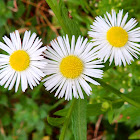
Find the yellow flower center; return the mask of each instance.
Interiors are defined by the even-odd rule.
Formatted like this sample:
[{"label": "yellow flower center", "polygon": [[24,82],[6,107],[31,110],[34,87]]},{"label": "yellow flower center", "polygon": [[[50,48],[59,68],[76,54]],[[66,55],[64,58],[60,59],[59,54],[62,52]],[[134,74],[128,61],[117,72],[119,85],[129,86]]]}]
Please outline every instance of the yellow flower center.
[{"label": "yellow flower center", "polygon": [[23,50],[18,50],[14,52],[13,52],[10,57],[9,61],[10,65],[14,70],[19,71],[23,71],[29,67],[30,62],[30,58],[28,54]]},{"label": "yellow flower center", "polygon": [[107,32],[107,39],[110,44],[115,47],[122,47],[127,43],[128,39],[128,33],[121,27],[111,27]]},{"label": "yellow flower center", "polygon": [[83,70],[83,62],[78,57],[73,55],[70,55],[62,59],[61,63],[60,64],[60,71],[64,77],[73,79],[79,77]]}]

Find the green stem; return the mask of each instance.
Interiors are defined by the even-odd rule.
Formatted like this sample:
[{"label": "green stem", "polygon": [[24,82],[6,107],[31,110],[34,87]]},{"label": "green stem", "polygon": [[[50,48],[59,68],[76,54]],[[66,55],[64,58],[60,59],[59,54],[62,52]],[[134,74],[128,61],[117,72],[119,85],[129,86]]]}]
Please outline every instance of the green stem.
[{"label": "green stem", "polygon": [[140,108],[140,104],[139,104],[130,98],[126,96],[126,95],[122,93],[118,90],[108,84],[107,84],[101,80],[99,79],[93,79],[95,80],[101,84],[101,86],[110,91],[114,93],[118,96],[122,98],[122,99],[126,101],[132,105],[136,106],[136,107]]},{"label": "green stem", "polygon": [[76,100],[78,99],[74,98],[72,102],[71,107],[70,107],[68,112],[66,116],[66,119],[62,128],[61,133],[59,139],[60,140],[64,140],[66,131],[68,127],[71,117],[73,109],[76,103]]}]

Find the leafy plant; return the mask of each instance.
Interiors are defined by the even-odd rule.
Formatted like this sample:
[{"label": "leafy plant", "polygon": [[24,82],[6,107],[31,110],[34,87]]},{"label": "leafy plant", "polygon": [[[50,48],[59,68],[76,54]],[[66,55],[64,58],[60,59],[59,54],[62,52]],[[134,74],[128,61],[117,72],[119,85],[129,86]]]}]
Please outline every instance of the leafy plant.
[{"label": "leafy plant", "polygon": [[[97,81],[102,85],[98,86],[91,85],[93,93],[87,98],[85,94],[85,99],[74,99],[68,102],[63,99],[61,100],[54,99],[54,93],[50,93],[45,90],[42,83],[33,90],[33,91],[29,89],[23,94],[20,89],[16,94],[13,90],[9,91],[3,87],[0,87],[0,140],[30,140],[28,139],[37,140],[61,139],[70,140],[83,140],[97,138],[110,140],[121,139],[139,139],[139,134],[140,125],[139,121],[140,117],[140,99],[139,95],[140,77],[139,75],[140,61],[139,59],[132,62],[132,64],[125,67],[108,66],[108,61],[105,65],[104,69],[104,78]],[[129,12],[129,17],[134,17],[140,22],[140,6],[139,8],[140,0],[103,0],[95,1],[81,0],[77,1],[73,0],[45,0],[26,1],[28,0],[17,1],[18,10],[16,12],[11,9],[14,8],[14,0],[0,0],[0,39],[4,34],[8,34],[18,28],[21,34],[26,30],[30,30],[39,34],[45,45],[50,45],[50,41],[58,36],[68,34],[70,38],[73,34],[77,37],[81,35],[88,38],[87,33],[96,16],[100,15],[103,16],[107,10],[109,13],[113,8],[117,11],[124,9],[124,13]]]}]

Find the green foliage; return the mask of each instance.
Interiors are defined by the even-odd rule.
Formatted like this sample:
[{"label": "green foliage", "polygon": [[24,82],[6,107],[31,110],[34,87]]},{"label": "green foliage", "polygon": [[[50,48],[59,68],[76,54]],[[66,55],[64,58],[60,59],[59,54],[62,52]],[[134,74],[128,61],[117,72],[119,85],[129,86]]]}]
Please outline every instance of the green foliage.
[{"label": "green foliage", "polygon": [[[12,5],[10,1],[6,4],[5,3],[3,0],[1,0],[0,7],[1,11],[0,9],[0,16],[1,22],[0,23],[0,27],[6,24],[8,18],[12,18],[12,13],[10,9],[7,7],[10,7]],[[6,13],[6,14],[5,15],[5,13]]]},{"label": "green foliage", "polygon": [[[12,11],[8,8],[12,6],[12,3],[9,1],[5,3],[5,2],[6,1],[2,0],[0,2],[0,10],[1,8],[0,13],[0,29],[1,33],[0,34],[0,38],[5,34],[8,29],[6,28],[8,28],[7,23],[8,19],[12,19],[13,17]],[[2,40],[1,38],[0,40]]]},{"label": "green foliage", "polygon": [[67,112],[68,112],[69,108],[65,108],[61,110],[55,112],[54,115],[62,116],[66,116]]},{"label": "green foliage", "polygon": [[62,0],[59,2],[59,5],[56,0],[50,1],[51,0],[46,0],[49,5],[55,14],[64,32],[64,33],[69,35],[69,38],[71,38],[73,34],[74,35],[77,37],[79,36],[81,32],[80,31],[78,27],[77,27],[78,25],[73,21],[75,20],[70,19],[68,16],[68,12],[64,4],[64,2],[62,2]]},{"label": "green foliage", "polygon": [[53,125],[54,126],[59,126],[64,123],[65,119],[65,117],[57,118],[49,117],[48,115],[47,119],[49,124]]},{"label": "green foliage", "polygon": [[130,135],[129,138],[130,139],[140,139],[140,130],[137,130],[137,131]]},{"label": "green foliage", "polygon": [[87,116],[96,116],[104,113],[104,111],[102,111],[102,103],[96,103],[94,104],[89,104],[87,107]]},{"label": "green foliage", "polygon": [[[139,73],[140,65],[140,59],[134,61],[131,65],[124,67],[115,67],[114,65],[108,66],[108,62],[105,64],[103,80],[99,81],[102,86],[97,86],[91,85],[93,91],[87,100],[75,100],[71,102],[67,102],[63,99],[58,101],[54,96],[54,93],[51,94],[44,90],[43,83],[35,87],[33,91],[29,89],[23,94],[20,89],[17,93],[14,93],[14,89],[9,91],[3,87],[0,87],[0,140],[34,140],[63,139],[67,140],[82,139],[86,139],[86,135],[88,132],[88,139],[93,139],[95,129],[93,129],[100,115],[103,114],[98,134],[103,136],[103,139],[111,140],[120,139],[139,139],[140,131],[139,129],[140,125],[140,92],[140,71]],[[97,1],[79,0],[60,0],[59,2],[56,0],[46,0],[48,3],[38,0],[27,2],[27,0],[23,1],[17,1],[18,10],[14,11],[16,8],[13,0],[0,0],[0,38],[1,42],[4,34],[10,35],[8,34],[16,29],[20,29],[21,35],[26,30],[30,30],[37,33],[42,39],[45,45],[49,44],[51,40],[57,36],[56,31],[57,31],[59,35],[63,35],[68,34],[70,38],[73,34],[77,36],[82,35],[87,38],[87,32],[89,29],[96,16],[100,15],[103,16],[107,10],[110,14],[112,8],[118,11],[124,8],[124,13],[129,12],[129,18],[134,17],[140,22],[140,0],[101,0]],[[44,15],[46,16],[51,25],[45,20]]]},{"label": "green foliage", "polygon": [[135,101],[135,102],[140,103],[140,97],[139,90],[140,92],[140,87],[138,87],[130,93],[125,96],[129,98],[130,98]]}]

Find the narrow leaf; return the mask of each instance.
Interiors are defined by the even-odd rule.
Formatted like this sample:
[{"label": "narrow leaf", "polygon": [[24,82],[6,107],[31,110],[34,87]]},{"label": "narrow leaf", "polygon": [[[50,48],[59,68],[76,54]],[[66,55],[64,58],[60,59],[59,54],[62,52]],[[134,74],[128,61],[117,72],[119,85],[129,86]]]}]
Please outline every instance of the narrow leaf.
[{"label": "narrow leaf", "polygon": [[86,114],[87,106],[87,102],[86,98],[84,99],[78,99],[75,106],[72,117],[72,128],[74,135],[75,140],[87,140],[87,123]]},{"label": "narrow leaf", "polygon": [[69,38],[71,38],[73,34],[74,36],[75,34],[76,38],[80,35],[81,35],[81,33],[78,25],[74,20],[69,17],[69,13],[66,7],[65,6],[63,1],[61,0],[60,1],[58,4],[57,0],[46,0],[46,1],[49,5],[51,9],[52,9],[58,20],[64,32],[64,33],[69,35]]},{"label": "narrow leaf", "polygon": [[69,108],[65,108],[67,109],[63,109],[58,111],[53,114],[55,115],[62,116],[66,116],[69,110]]},{"label": "narrow leaf", "polygon": [[68,128],[69,123],[71,119],[72,113],[74,109],[77,99],[75,99],[77,98],[73,99],[72,103],[66,115],[66,118],[63,126],[61,132],[59,139],[60,140],[64,140],[67,128]]},{"label": "narrow leaf", "polygon": [[58,126],[64,123],[65,119],[65,117],[57,118],[49,117],[48,115],[47,119],[49,124],[51,124],[53,126]]},{"label": "narrow leaf", "polygon": [[95,116],[105,113],[100,109],[102,108],[101,105],[103,104],[99,103],[95,103],[97,104],[91,104],[87,105],[87,116]]}]

